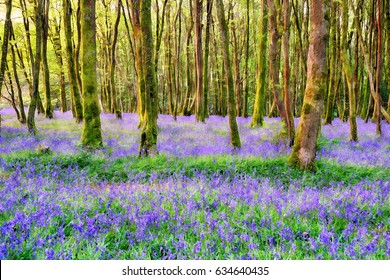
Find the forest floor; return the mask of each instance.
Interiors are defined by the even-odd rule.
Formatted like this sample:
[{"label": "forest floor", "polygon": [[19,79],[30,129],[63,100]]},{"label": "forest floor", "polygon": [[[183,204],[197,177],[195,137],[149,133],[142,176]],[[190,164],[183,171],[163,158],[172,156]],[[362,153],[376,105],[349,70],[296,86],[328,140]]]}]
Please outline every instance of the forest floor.
[{"label": "forest floor", "polygon": [[[332,125],[323,126],[318,144],[317,173],[310,173],[292,169],[286,164],[291,148],[279,137],[280,119],[267,119],[263,128],[250,129],[250,118],[237,118],[243,148],[233,153],[229,144],[228,118],[212,116],[204,124],[195,122],[195,117],[179,117],[176,122],[169,116],[159,116],[158,156],[138,159],[139,132],[137,128],[138,118],[136,114],[125,114],[121,121],[108,114],[101,114],[104,146],[95,152],[84,151],[80,145],[82,124],[76,124],[69,113],[55,112],[52,121],[38,115],[36,121],[39,134],[29,137],[26,127],[19,124],[11,108],[0,109],[3,120],[0,139],[0,259],[390,259],[390,124],[383,123],[384,134],[379,138],[375,135],[375,125],[358,120],[359,142],[349,142],[349,125],[336,119]],[[39,151],[39,145],[50,148],[48,152]]]}]

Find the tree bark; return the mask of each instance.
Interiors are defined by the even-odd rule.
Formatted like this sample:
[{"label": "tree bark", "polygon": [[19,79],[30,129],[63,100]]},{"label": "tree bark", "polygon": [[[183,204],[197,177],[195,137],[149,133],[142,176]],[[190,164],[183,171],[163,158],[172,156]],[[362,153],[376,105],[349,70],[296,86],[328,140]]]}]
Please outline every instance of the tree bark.
[{"label": "tree bark", "polygon": [[[6,0],[6,16],[4,26],[3,38],[4,36],[1,53],[0,70],[0,98],[2,97],[1,93],[2,85],[4,80],[4,76],[6,65],[7,60],[8,44],[11,32],[11,20],[12,0]],[[0,123],[1,125],[1,121],[0,119]],[[0,118],[1,120],[1,115]]]},{"label": "tree bark", "polygon": [[307,66],[308,71],[304,101],[301,114],[301,118],[298,129],[296,139],[289,162],[292,166],[307,170],[315,170],[315,163],[317,140],[320,128],[324,97],[326,93],[327,65],[326,49],[328,44],[328,16],[329,1],[325,0],[311,1],[310,14],[311,23],[310,28],[310,41]]},{"label": "tree bark", "polygon": [[233,78],[229,53],[229,35],[226,21],[224,11],[223,0],[217,0],[217,12],[220,29],[222,44],[222,51],[224,62],[224,66],[226,74],[226,80],[228,87],[228,109],[230,132],[230,138],[231,144],[235,150],[241,148],[241,144],[236,117],[235,97],[234,92]]},{"label": "tree bark", "polygon": [[68,77],[70,85],[71,98],[74,111],[75,113],[76,123],[82,122],[83,118],[83,109],[81,101],[81,97],[79,89],[77,84],[77,80],[76,71],[77,71],[74,59],[75,57],[74,53],[74,49],[72,39],[72,34],[71,13],[72,15],[71,0],[63,0],[64,23],[64,27],[66,47],[66,53],[68,68]]},{"label": "tree bark", "polygon": [[42,35],[42,24],[43,10],[42,1],[37,1],[37,5],[35,9],[35,14],[36,36],[36,49],[32,73],[33,71],[33,92],[30,103],[28,113],[28,129],[30,134],[36,134],[37,130],[35,124],[35,111],[39,97],[39,76],[41,59],[41,55],[42,47],[41,49]]},{"label": "tree bark", "polygon": [[98,103],[97,88],[97,80],[96,65],[97,61],[96,48],[96,29],[95,8],[96,0],[81,0],[81,75],[82,83],[83,105],[84,122],[81,140],[84,147],[91,148],[96,148],[102,146],[101,124],[100,117],[100,112]]},{"label": "tree bark", "polygon": [[202,41],[202,24],[201,20],[202,16],[202,0],[195,0],[194,7],[194,20],[195,34],[194,38],[195,52],[195,58],[196,80],[196,85],[195,108],[196,120],[199,122],[205,122],[204,96],[203,87],[203,64]]},{"label": "tree bark", "polygon": [[286,112],[287,134],[289,141],[289,146],[292,147],[294,143],[295,132],[294,119],[291,109],[290,94],[289,85],[290,87],[290,78],[289,43],[290,31],[289,33],[290,25],[290,15],[291,11],[290,9],[289,0],[283,0],[283,20],[284,30],[282,38],[283,50],[284,67],[283,74],[283,81],[284,101],[284,105]]},{"label": "tree bark", "polygon": [[273,97],[279,114],[285,126],[286,131],[288,126],[287,120],[286,111],[284,104],[283,93],[281,89],[280,84],[279,74],[280,64],[281,36],[278,30],[278,16],[277,11],[274,0],[268,0],[269,16],[269,34],[270,38],[269,53],[269,61],[270,83],[271,89],[273,93]]},{"label": "tree bark", "polygon": [[267,74],[266,56],[267,54],[267,45],[268,15],[268,6],[266,0],[262,0],[261,4],[260,15],[260,28],[259,43],[258,58],[257,62],[258,64],[258,68],[256,76],[256,90],[255,101],[253,110],[253,114],[251,122],[251,127],[262,126],[264,121],[265,107],[266,78]]},{"label": "tree bark", "polygon": [[141,124],[141,138],[139,156],[146,156],[158,153],[157,148],[157,120],[158,98],[155,73],[153,51],[154,50],[153,41],[151,15],[151,0],[140,0],[140,6],[141,12],[140,17],[142,45],[142,53],[143,59],[142,70],[144,83],[143,84],[144,88],[142,88],[145,102],[145,109]]},{"label": "tree bark", "polygon": [[53,118],[53,110],[51,102],[50,78],[50,73],[47,56],[47,48],[48,34],[49,22],[48,24],[49,16],[49,0],[43,0],[43,5],[42,28],[42,60],[44,79],[44,84],[45,102],[44,106],[45,112],[45,116],[50,119]]}]

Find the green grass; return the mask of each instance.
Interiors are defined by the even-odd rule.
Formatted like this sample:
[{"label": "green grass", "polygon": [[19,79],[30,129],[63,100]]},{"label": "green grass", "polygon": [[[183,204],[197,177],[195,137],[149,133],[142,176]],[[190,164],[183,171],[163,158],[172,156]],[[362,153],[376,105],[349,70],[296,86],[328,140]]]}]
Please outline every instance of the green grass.
[{"label": "green grass", "polygon": [[303,186],[326,187],[335,183],[356,184],[364,180],[370,181],[381,180],[390,181],[390,170],[379,167],[365,167],[349,165],[343,165],[327,160],[321,160],[316,163],[317,169],[316,173],[303,171],[291,168],[287,163],[287,157],[282,157],[271,159],[264,159],[255,157],[243,158],[229,155],[174,158],[162,155],[146,158],[140,158],[135,156],[129,157],[110,159],[105,158],[103,154],[98,155],[86,152],[82,152],[71,155],[58,154],[53,152],[48,154],[41,154],[34,152],[24,151],[5,155],[5,160],[12,165],[19,164],[23,166],[29,161],[34,161],[38,169],[54,165],[65,170],[70,166],[76,166],[87,171],[87,178],[93,181],[122,182],[130,181],[133,176],[137,176],[141,182],[147,182],[151,176],[159,178],[165,178],[175,175],[190,177],[198,176],[198,174],[208,177],[218,174],[230,177],[248,175],[255,178],[268,178],[275,181],[279,181],[288,188],[290,180],[299,180]]}]

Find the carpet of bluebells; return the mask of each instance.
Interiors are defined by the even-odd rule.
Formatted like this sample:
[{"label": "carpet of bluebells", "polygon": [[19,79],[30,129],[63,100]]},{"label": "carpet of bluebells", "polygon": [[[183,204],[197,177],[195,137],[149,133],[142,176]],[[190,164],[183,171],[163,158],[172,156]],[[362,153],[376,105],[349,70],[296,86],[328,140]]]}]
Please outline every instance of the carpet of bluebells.
[{"label": "carpet of bluebells", "polygon": [[[2,123],[0,145],[0,259],[390,259],[390,124],[383,123],[383,134],[379,139],[375,134],[375,125],[358,120],[359,143],[349,142],[349,125],[336,119],[332,125],[322,127],[318,156],[319,172],[315,174],[291,171],[285,163],[291,150],[279,136],[280,119],[267,119],[263,128],[250,129],[250,118],[237,118],[243,147],[234,153],[230,147],[227,118],[212,116],[204,123],[196,123],[194,117],[178,117],[176,122],[169,116],[159,116],[158,157],[149,161],[137,158],[139,138],[138,117],[133,114],[124,114],[123,120],[116,120],[113,115],[101,114],[104,147],[94,152],[84,152],[80,145],[81,125],[75,123],[70,113],[55,112],[55,119],[47,120],[42,116],[37,116],[38,136],[28,136],[26,128],[18,123],[12,109],[1,109]],[[101,170],[92,171],[88,161],[102,163],[105,170],[120,162],[117,177],[99,177]],[[276,163],[266,172],[260,172],[261,164],[250,166],[254,158],[261,158],[264,164]],[[145,168],[140,170],[130,169],[127,161],[137,165],[140,160]],[[50,147],[50,153],[42,154],[36,151],[38,145]],[[188,164],[201,161],[193,171],[188,173]],[[225,165],[215,173],[211,167],[220,165],[222,160]],[[180,163],[183,168],[172,169],[171,162]],[[349,177],[342,177],[343,170],[349,170]],[[241,170],[235,162],[246,164]],[[164,163],[169,171],[164,173]],[[359,177],[362,172],[368,175]]]}]

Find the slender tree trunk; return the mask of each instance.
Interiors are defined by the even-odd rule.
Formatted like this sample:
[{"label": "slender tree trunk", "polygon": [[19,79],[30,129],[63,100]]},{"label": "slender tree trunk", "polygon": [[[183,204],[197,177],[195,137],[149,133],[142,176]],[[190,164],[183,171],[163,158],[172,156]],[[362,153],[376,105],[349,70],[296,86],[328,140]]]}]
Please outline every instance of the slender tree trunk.
[{"label": "slender tree trunk", "polygon": [[241,144],[236,117],[235,99],[233,81],[233,77],[231,68],[231,64],[229,54],[229,35],[226,21],[224,11],[223,0],[216,0],[217,4],[217,13],[219,22],[222,44],[222,52],[223,56],[226,75],[226,80],[228,87],[228,110],[230,131],[230,135],[231,145],[235,148],[233,149],[241,148]]},{"label": "slender tree trunk", "polygon": [[328,17],[324,17],[328,13],[329,1],[323,0],[311,1],[310,14],[311,25],[310,28],[310,41],[308,57],[308,72],[303,106],[295,143],[291,155],[288,162],[293,166],[309,170],[315,170],[314,162],[316,155],[317,140],[320,129],[323,106],[323,100],[326,93],[327,67],[327,61],[326,50],[328,43]]},{"label": "slender tree trunk", "polygon": [[326,107],[325,112],[325,120],[324,125],[332,124],[334,111],[334,104],[335,94],[336,94],[334,85],[335,83],[335,71],[337,70],[336,65],[336,50],[337,46],[336,41],[337,35],[336,28],[336,12],[337,2],[333,0],[331,5],[330,32],[330,42],[329,46],[330,62],[329,69],[330,67],[329,81],[327,99]]},{"label": "slender tree trunk", "polygon": [[158,99],[154,64],[153,49],[154,51],[153,42],[151,14],[151,0],[140,0],[140,6],[141,12],[140,16],[141,30],[143,63],[142,68],[144,82],[142,91],[144,91],[145,105],[144,115],[142,119],[141,126],[140,156],[146,156],[156,154],[158,153],[157,148],[157,119]]},{"label": "slender tree trunk", "polygon": [[289,2],[289,0],[283,0],[283,17],[284,29],[282,41],[283,41],[283,54],[284,62],[283,81],[284,101],[284,105],[286,112],[287,131],[289,142],[289,146],[292,147],[294,143],[295,132],[294,119],[291,109],[290,94],[290,89],[289,91],[290,83],[290,78],[289,43],[290,31],[289,33],[290,25],[290,16],[291,12]]},{"label": "slender tree trunk", "polygon": [[350,141],[358,141],[357,125],[356,120],[356,103],[354,83],[353,79],[354,79],[351,65],[350,64],[350,60],[348,57],[347,31],[348,29],[348,18],[347,14],[348,8],[348,2],[343,2],[343,20],[344,24],[343,27],[343,31],[341,51],[342,62],[343,66],[345,81],[345,85],[348,89],[349,109],[350,134]]},{"label": "slender tree trunk", "polygon": [[[0,72],[0,98],[2,97],[1,92],[2,86],[4,79],[7,59],[8,45],[9,40],[11,32],[11,16],[12,4],[12,0],[6,0],[6,16],[4,26],[3,38],[3,42],[1,51]],[[1,126],[1,115],[0,117],[0,128]]]},{"label": "slender tree trunk", "polygon": [[64,112],[68,111],[66,95],[65,86],[65,75],[63,69],[63,59],[61,41],[61,30],[60,32],[61,20],[58,24],[56,20],[53,21],[54,28],[54,32],[51,32],[50,37],[55,52],[56,58],[57,63],[60,69],[60,93],[61,107],[61,111]]},{"label": "slender tree trunk", "polygon": [[269,63],[270,79],[270,83],[272,90],[275,103],[279,114],[285,126],[286,131],[288,126],[287,120],[286,111],[284,104],[283,93],[280,86],[279,72],[280,64],[280,58],[281,42],[280,38],[281,36],[278,30],[278,24],[277,9],[274,0],[268,0],[269,16],[269,33],[270,37],[269,54]]},{"label": "slender tree trunk", "polygon": [[39,96],[39,76],[41,60],[41,55],[42,47],[41,49],[42,35],[42,24],[43,10],[42,1],[38,1],[37,5],[35,9],[35,14],[36,36],[36,50],[35,55],[32,72],[33,74],[33,92],[30,103],[28,113],[28,129],[31,134],[36,134],[37,130],[35,124],[35,111],[37,104]]},{"label": "slender tree trunk", "polygon": [[97,80],[96,65],[97,61],[96,44],[96,29],[95,8],[96,0],[81,0],[81,75],[82,83],[83,105],[84,122],[81,140],[84,147],[90,148],[94,148],[102,146],[101,124],[100,117],[100,112],[98,103],[97,88]]},{"label": "slender tree trunk", "polygon": [[[191,55],[192,53],[190,44],[191,40],[191,35],[194,23],[192,19],[192,12],[191,14],[189,27],[187,31],[186,42],[186,91],[183,104],[182,113],[185,116],[189,116],[191,113],[190,103],[190,99],[193,94],[193,73],[191,61]],[[192,0],[189,0],[190,4]]]},{"label": "slender tree trunk", "polygon": [[117,9],[116,19],[113,30],[113,38],[110,52],[111,56],[110,65],[110,78],[112,97],[112,110],[115,114],[117,119],[122,119],[122,113],[119,107],[118,106],[118,101],[116,89],[115,71],[116,61],[116,53],[115,55],[118,35],[118,30],[121,14],[121,9],[122,1],[118,0]]},{"label": "slender tree trunk", "polygon": [[63,0],[64,24],[65,37],[66,47],[66,53],[68,68],[68,77],[70,85],[71,98],[74,112],[75,114],[76,122],[78,123],[82,122],[83,118],[83,109],[82,105],[80,92],[77,84],[76,65],[74,60],[75,56],[74,53],[74,49],[72,39],[72,34],[71,13],[72,15],[71,0]]},{"label": "slender tree trunk", "polygon": [[[26,117],[24,106],[23,96],[22,95],[22,91],[18,75],[16,60],[15,47],[16,49],[16,43],[11,45],[12,65],[13,70],[13,74],[17,88],[20,116],[19,121],[23,124],[25,124],[27,120]],[[16,41],[15,38],[13,31],[12,24],[11,25],[11,38]]]},{"label": "slender tree trunk", "polygon": [[250,1],[248,0],[246,2],[246,28],[245,49],[245,61],[244,78],[244,82],[243,103],[243,114],[242,114],[246,119],[248,116],[248,105],[249,85],[249,72],[248,74],[249,54],[250,34],[250,12],[249,14],[250,8]]},{"label": "slender tree trunk", "polygon": [[251,127],[263,126],[265,111],[265,100],[266,84],[267,66],[266,61],[267,49],[267,45],[268,15],[268,6],[266,0],[261,0],[260,19],[260,33],[259,37],[258,64],[258,68],[256,76],[256,90],[255,101],[253,110],[253,114],[251,122]]},{"label": "slender tree trunk", "polygon": [[381,91],[382,63],[382,0],[376,0],[377,6],[376,24],[377,32],[377,52],[376,75],[375,80],[376,78],[375,84],[376,88],[375,88],[377,99],[375,105],[377,115],[376,116],[376,134],[380,136],[382,133],[382,127],[381,122],[382,124],[381,107],[381,96],[380,89]]},{"label": "slender tree trunk", "polygon": [[194,20],[195,34],[194,38],[195,52],[195,58],[196,80],[196,95],[195,106],[196,120],[199,122],[205,122],[205,116],[203,88],[203,64],[202,41],[202,0],[194,0]]},{"label": "slender tree trunk", "polygon": [[387,109],[387,113],[390,114],[390,3],[389,1],[385,1],[386,5],[385,13],[386,17],[386,46],[387,66],[387,91],[389,93]]},{"label": "slender tree trunk", "polygon": [[209,102],[209,53],[210,45],[209,47],[210,37],[210,27],[212,19],[212,12],[213,0],[207,0],[207,18],[205,34],[205,51],[204,55],[203,74],[204,78],[203,82],[204,82],[203,86],[204,92],[204,103],[205,117],[209,117],[209,108],[208,110]]},{"label": "slender tree trunk", "polygon": [[47,47],[48,35],[49,5],[49,0],[43,0],[43,5],[42,28],[42,59],[44,79],[44,83],[45,103],[44,105],[45,109],[45,116],[50,119],[53,118],[53,109],[51,103],[50,79],[50,73],[47,56]]}]

